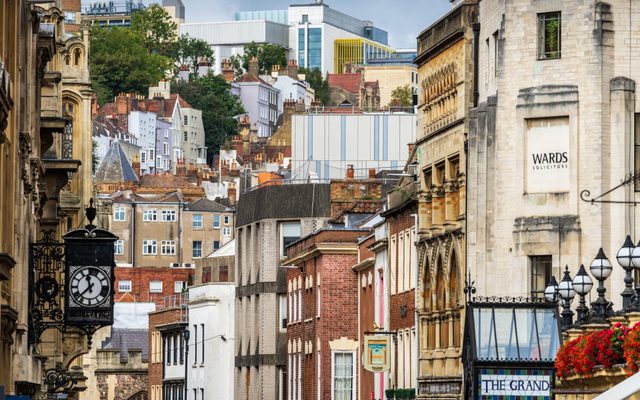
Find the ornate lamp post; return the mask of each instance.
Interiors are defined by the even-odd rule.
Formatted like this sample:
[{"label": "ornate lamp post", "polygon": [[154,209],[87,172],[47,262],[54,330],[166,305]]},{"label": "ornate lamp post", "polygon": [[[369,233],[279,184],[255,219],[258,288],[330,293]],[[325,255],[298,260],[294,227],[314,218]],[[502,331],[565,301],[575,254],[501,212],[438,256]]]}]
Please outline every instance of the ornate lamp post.
[{"label": "ornate lamp post", "polygon": [[580,324],[586,322],[588,314],[588,309],[586,305],[585,297],[593,287],[593,282],[587,273],[583,265],[581,265],[579,271],[573,279],[573,287],[575,291],[580,297],[579,304],[576,310],[577,312],[577,323]]},{"label": "ornate lamp post", "polygon": [[549,302],[555,303],[558,299],[558,294],[557,292],[558,288],[558,284],[556,280],[555,276],[552,276],[548,284],[545,289],[544,294],[545,299]]},{"label": "ornate lamp post", "polygon": [[572,325],[573,321],[573,313],[570,308],[571,303],[576,293],[573,287],[573,282],[568,269],[568,266],[566,266],[563,278],[558,286],[557,290],[558,294],[562,300],[562,305],[563,309],[561,314],[562,318],[562,326],[565,327]]},{"label": "ornate lamp post", "polygon": [[[635,294],[629,307],[627,311],[640,311],[640,282],[636,282]],[[632,253],[632,257],[631,259],[633,267],[640,270],[640,242],[638,242],[637,246],[633,249]]]},{"label": "ornate lamp post", "polygon": [[625,312],[631,304],[635,293],[633,289],[633,284],[634,280],[632,276],[632,272],[637,262],[634,258],[640,258],[640,252],[634,252],[636,248],[631,240],[631,238],[628,234],[624,243],[615,257],[626,273],[624,280],[625,284],[625,288],[621,295],[623,299],[623,309]]},{"label": "ornate lamp post", "polygon": [[604,282],[611,274],[612,270],[612,266],[610,262],[607,258],[602,248],[600,248],[595,258],[591,264],[590,267],[591,274],[598,280],[599,284],[597,289],[598,295],[598,299],[592,303],[591,315],[597,320],[604,321],[611,313],[611,305],[609,301],[605,299],[606,288],[604,286]]},{"label": "ornate lamp post", "polygon": [[185,360],[184,365],[185,365],[184,388],[184,399],[187,400],[188,398],[187,376],[188,370],[188,366],[189,362],[188,358],[189,350],[189,344],[190,332],[188,328],[188,326],[186,326],[183,334],[185,342]]}]

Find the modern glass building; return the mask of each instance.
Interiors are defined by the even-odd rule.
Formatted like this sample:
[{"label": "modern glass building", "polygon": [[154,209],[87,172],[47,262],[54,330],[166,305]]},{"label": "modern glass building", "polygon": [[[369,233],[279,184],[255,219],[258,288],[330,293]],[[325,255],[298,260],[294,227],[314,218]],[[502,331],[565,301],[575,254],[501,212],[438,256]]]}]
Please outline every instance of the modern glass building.
[{"label": "modern glass building", "polygon": [[272,10],[250,11],[244,11],[236,12],[235,17],[236,21],[263,20],[288,25],[288,10],[284,9],[285,10]]}]

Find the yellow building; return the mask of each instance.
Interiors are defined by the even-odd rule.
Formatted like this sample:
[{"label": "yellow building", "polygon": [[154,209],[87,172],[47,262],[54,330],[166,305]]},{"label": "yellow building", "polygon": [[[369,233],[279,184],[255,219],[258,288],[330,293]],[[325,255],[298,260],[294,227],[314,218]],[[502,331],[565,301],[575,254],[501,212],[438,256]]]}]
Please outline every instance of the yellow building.
[{"label": "yellow building", "polygon": [[472,25],[477,14],[477,2],[466,0],[420,34],[418,38],[418,118],[417,161],[420,180],[418,222],[419,276],[417,300],[419,343],[418,399],[463,399],[462,340],[465,302],[462,291],[465,273],[466,173],[465,141],[469,127],[468,111],[471,105],[473,86],[473,38]]},{"label": "yellow building", "polygon": [[380,99],[380,103],[382,107],[387,107],[391,101],[392,92],[397,88],[409,85],[413,92],[417,94],[418,86],[418,75],[416,66],[412,64],[402,63],[392,64],[372,65],[367,65],[363,68],[364,74],[364,80],[367,82],[373,82],[377,81],[379,83]]},{"label": "yellow building", "polygon": [[360,38],[352,39],[336,39],[334,43],[334,73],[342,73],[345,65],[350,64],[364,65],[368,59],[375,58],[384,58],[394,53],[394,49],[366,39]]}]

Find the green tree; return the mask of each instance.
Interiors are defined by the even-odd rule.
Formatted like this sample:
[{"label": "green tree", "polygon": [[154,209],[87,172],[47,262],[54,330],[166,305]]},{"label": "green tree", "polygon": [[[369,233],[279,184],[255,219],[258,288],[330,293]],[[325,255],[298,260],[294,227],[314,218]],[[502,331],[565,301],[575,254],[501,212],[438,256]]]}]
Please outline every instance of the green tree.
[{"label": "green tree", "polygon": [[192,74],[197,73],[198,63],[199,59],[204,57],[208,58],[210,62],[214,63],[213,51],[206,41],[191,37],[187,34],[181,35],[173,45],[170,54],[171,58],[175,61],[175,66],[178,70],[181,65],[188,65]]},{"label": "green tree", "polygon": [[329,105],[329,88],[328,84],[327,79],[323,77],[321,71],[316,68],[310,70],[302,68],[298,71],[306,75],[305,79],[315,91],[315,99],[323,105]]},{"label": "green tree", "polygon": [[179,80],[172,84],[173,91],[181,95],[192,107],[202,110],[202,116],[205,133],[205,144],[208,149],[208,162],[212,161],[214,153],[218,153],[228,136],[236,135],[238,126],[237,121],[234,117],[245,112],[238,98],[230,93],[230,85],[222,76],[210,74],[203,77],[195,77],[187,82]]},{"label": "green tree", "polygon": [[[269,74],[271,71],[274,65],[286,66],[287,62],[287,49],[278,45],[268,44],[259,44],[252,42],[244,46],[244,53],[240,58],[242,64],[231,61],[236,71],[236,76],[241,75],[244,71],[248,71],[249,62],[253,57],[257,57],[259,72],[261,74]],[[239,68],[240,65],[242,69]]]},{"label": "green tree", "polygon": [[390,107],[411,107],[413,104],[413,91],[409,84],[402,86],[398,87],[392,91],[391,96],[391,101],[389,104]]},{"label": "green tree", "polygon": [[145,45],[154,54],[160,54],[164,56],[170,56],[173,47],[178,37],[177,25],[173,22],[169,14],[158,4],[152,4],[143,11],[137,12],[132,15],[131,29],[143,36]]},{"label": "green tree", "polygon": [[143,94],[147,93],[149,86],[156,84],[164,77],[171,64],[171,60],[159,54],[152,53],[147,46],[143,36],[136,31],[125,27],[93,27],[91,38],[91,53],[89,61],[92,85],[98,96],[99,103],[103,104],[111,100],[118,94],[124,92],[133,92]]}]

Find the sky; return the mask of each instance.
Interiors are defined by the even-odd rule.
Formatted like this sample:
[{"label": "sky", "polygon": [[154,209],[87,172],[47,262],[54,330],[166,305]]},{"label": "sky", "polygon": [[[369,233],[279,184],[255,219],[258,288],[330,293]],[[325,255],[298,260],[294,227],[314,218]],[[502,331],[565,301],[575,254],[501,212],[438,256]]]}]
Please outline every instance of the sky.
[{"label": "sky", "polygon": [[[451,7],[449,0],[325,0],[325,4],[336,10],[360,19],[373,21],[373,25],[389,32],[389,46],[396,48],[416,48],[416,38],[419,33],[447,12]],[[236,11],[286,9],[291,4],[311,4],[315,0],[182,0],[186,10],[186,22],[199,22],[232,20]]]}]

